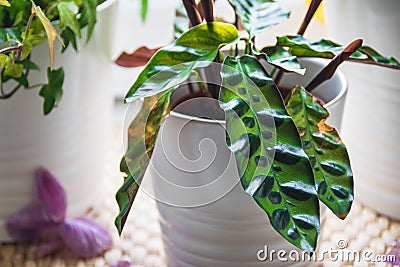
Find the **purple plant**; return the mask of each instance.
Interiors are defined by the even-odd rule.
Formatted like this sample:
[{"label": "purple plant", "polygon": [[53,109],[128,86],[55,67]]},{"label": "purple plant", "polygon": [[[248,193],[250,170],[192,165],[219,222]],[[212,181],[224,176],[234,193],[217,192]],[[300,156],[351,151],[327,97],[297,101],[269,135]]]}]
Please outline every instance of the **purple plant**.
[{"label": "purple plant", "polygon": [[6,227],[8,234],[17,241],[24,243],[40,242],[37,251],[38,256],[44,256],[58,251],[66,246],[77,255],[84,258],[89,258],[97,255],[101,253],[112,246],[112,238],[104,227],[87,218],[78,218],[72,219],[66,218],[67,204],[66,193],[63,187],[49,171],[43,168],[39,168],[36,172],[35,186],[36,194],[34,201],[24,208],[9,217],[6,223]]},{"label": "purple plant", "polygon": [[393,243],[393,247],[389,252],[387,256],[391,256],[386,258],[388,259],[386,262],[392,265],[396,266],[400,266],[400,241],[394,241]]}]

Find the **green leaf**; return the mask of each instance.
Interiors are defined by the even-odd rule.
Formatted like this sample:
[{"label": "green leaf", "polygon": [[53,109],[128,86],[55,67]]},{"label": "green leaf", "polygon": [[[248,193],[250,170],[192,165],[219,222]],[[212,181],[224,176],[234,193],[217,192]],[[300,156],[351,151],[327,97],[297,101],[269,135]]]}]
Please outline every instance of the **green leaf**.
[{"label": "green leaf", "polygon": [[120,209],[120,212],[114,221],[120,235],[122,231],[128,215],[150,160],[155,144],[160,126],[169,113],[169,103],[171,94],[173,90],[172,89],[167,92],[145,98],[140,112],[132,122],[128,131],[128,148],[126,153],[121,162],[121,171],[126,174],[125,180],[122,186],[118,191],[116,195],[116,199]]},{"label": "green leaf", "polygon": [[311,167],[307,156],[303,150],[299,134],[293,121],[286,111],[282,98],[276,86],[256,58],[245,55],[239,58],[226,57],[221,75],[223,79],[220,95],[221,107],[226,113],[227,144],[235,156],[242,185],[247,193],[252,196],[261,208],[267,213],[272,225],[283,237],[296,246],[307,251],[311,251],[315,249],[319,228],[319,204]]},{"label": "green leaf", "polygon": [[[304,57],[313,57],[326,58],[330,59],[341,52],[345,47],[330,40],[322,39],[315,41],[310,41],[299,35],[293,36],[285,36],[277,37],[277,45],[283,47],[287,47],[289,51],[293,56]],[[391,57],[387,57],[383,56],[369,46],[363,46],[352,55],[348,60],[368,64],[378,65],[380,66],[398,69],[400,69],[400,64],[395,58]]]},{"label": "green leaf", "polygon": [[304,150],[309,157],[312,164],[314,176],[319,198],[324,203],[340,218],[344,219],[349,212],[354,198],[353,191],[353,176],[347,151],[337,131],[332,127],[326,124],[329,114],[327,110],[309,93],[302,87],[297,86],[293,89],[287,105],[287,109],[294,121],[300,133]]},{"label": "green leaf", "polygon": [[43,33],[33,33],[33,32],[31,29],[26,36],[25,31],[22,35],[23,40],[22,41],[23,46],[22,51],[22,55],[21,59],[23,59],[27,58],[30,54],[34,46],[38,46],[42,44],[46,39],[46,35]]},{"label": "green leaf", "polygon": [[142,22],[145,22],[147,14],[148,8],[148,0],[141,0],[141,9],[140,11]]},{"label": "green leaf", "polygon": [[66,27],[68,27],[72,30],[74,34],[81,38],[80,26],[79,24],[76,16],[77,14],[70,9],[71,5],[72,2],[60,2],[57,6],[58,12],[59,10],[60,22],[60,28],[63,29]]},{"label": "green leaf", "polygon": [[33,62],[28,59],[24,59],[24,60],[19,62],[23,65],[24,69],[31,70],[35,70],[39,71],[40,69],[38,65],[37,65]]},{"label": "green leaf", "polygon": [[63,37],[64,46],[61,52],[63,53],[68,47],[71,42],[71,44],[75,51],[77,51],[77,45],[76,36],[73,31],[69,28],[66,28],[61,34],[62,39]]},{"label": "green leaf", "polygon": [[90,40],[92,34],[97,20],[96,13],[97,4],[97,0],[84,0],[86,1],[82,1],[82,7],[81,16],[79,20],[80,28],[87,26],[87,38],[86,43]]},{"label": "green leaf", "polygon": [[51,69],[50,67],[47,69],[48,83],[49,84],[43,85],[38,94],[44,98],[43,111],[44,115],[49,114],[53,108],[57,106],[62,96],[62,87],[64,80],[64,71],[62,68],[56,69]]},{"label": "green leaf", "polygon": [[9,7],[11,6],[9,2],[6,0],[0,0],[0,5],[1,5]]},{"label": "green leaf", "polygon": [[249,34],[251,39],[264,30],[282,22],[284,20],[288,18],[291,12],[279,4],[274,2],[271,0],[254,0],[250,1],[246,0],[229,0],[232,4],[236,6],[236,13],[240,18],[244,27]]},{"label": "green leaf", "polygon": [[23,65],[22,64],[14,63],[9,59],[11,58],[6,58],[6,60],[4,68],[4,75],[6,75],[15,78],[19,78],[22,74],[23,69]]},{"label": "green leaf", "polygon": [[8,56],[4,54],[0,54],[0,69],[4,68],[5,65],[7,61]]},{"label": "green leaf", "polygon": [[297,57],[294,56],[290,54],[290,52],[283,48],[278,46],[273,46],[275,47],[266,47],[262,49],[260,53],[255,52],[255,54],[258,54],[263,55],[267,62],[276,67],[286,72],[294,72],[299,74],[304,75],[306,69],[302,68],[302,67],[298,61]]},{"label": "green leaf", "polygon": [[129,102],[139,98],[155,94],[176,86],[185,81],[190,76],[193,69],[207,66],[213,61],[222,45],[233,43],[238,40],[238,32],[234,26],[226,23],[212,22],[214,23],[206,23],[195,26],[183,34],[170,45],[158,50],[140,74],[135,82],[125,97],[125,101]]},{"label": "green leaf", "polygon": [[21,41],[21,34],[18,28],[0,28],[0,48],[4,46],[8,46],[8,40],[11,39]]}]

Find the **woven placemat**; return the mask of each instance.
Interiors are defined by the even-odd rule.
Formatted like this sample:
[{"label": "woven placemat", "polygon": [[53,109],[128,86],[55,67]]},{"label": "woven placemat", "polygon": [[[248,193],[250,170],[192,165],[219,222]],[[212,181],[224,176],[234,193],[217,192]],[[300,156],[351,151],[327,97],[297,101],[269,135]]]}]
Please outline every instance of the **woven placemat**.
[{"label": "woven placemat", "polygon": [[[108,228],[114,239],[114,247],[97,258],[85,260],[77,258],[67,250],[61,252],[55,255],[43,258],[37,258],[35,254],[35,245],[0,244],[0,267],[65,267],[69,266],[84,267],[97,267],[108,266],[119,260],[129,260],[134,266],[161,267],[166,266],[165,262],[157,211],[155,200],[151,198],[141,191],[138,194],[127,222],[122,237],[119,237],[113,224],[114,218],[117,213],[117,206],[114,200],[114,195],[121,181],[121,176],[116,168],[109,169],[110,177],[116,177],[108,181],[107,187],[108,192],[104,195],[103,202],[98,208],[92,211],[92,217]],[[327,212],[323,217],[324,222],[316,255],[335,250],[339,251],[338,255],[339,260],[330,260],[330,256],[324,253],[324,262],[319,265],[326,267],[337,266],[390,266],[384,263],[367,262],[362,259],[354,261],[343,256],[342,251],[359,251],[360,255],[366,250],[370,252],[371,259],[378,255],[384,255],[390,250],[390,240],[400,240],[400,223],[379,215],[356,201],[353,205],[351,212],[344,222]],[[114,147],[118,148],[117,152],[109,152],[113,155],[122,154],[122,144]],[[116,141],[121,135],[121,128],[117,126],[115,132]]]}]

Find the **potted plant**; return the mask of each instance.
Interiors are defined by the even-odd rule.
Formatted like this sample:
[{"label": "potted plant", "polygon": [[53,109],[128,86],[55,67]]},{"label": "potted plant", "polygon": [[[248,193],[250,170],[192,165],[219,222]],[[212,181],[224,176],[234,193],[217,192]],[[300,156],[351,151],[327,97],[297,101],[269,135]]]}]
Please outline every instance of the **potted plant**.
[{"label": "potted plant", "polygon": [[95,0],[81,1],[37,1],[17,0],[15,1],[1,1],[0,10],[0,111],[1,115],[0,148],[0,241],[10,241],[3,227],[6,219],[12,214],[27,204],[32,198],[34,190],[32,175],[38,167],[45,166],[58,176],[69,196],[69,216],[81,215],[98,202],[98,197],[101,192],[107,157],[108,123],[113,101],[107,75],[111,65],[110,54],[112,22],[116,15],[116,0],[100,1]]},{"label": "potted plant", "polygon": [[[328,40],[308,41],[303,35],[321,0],[312,2],[297,35],[278,37],[276,45],[259,49],[254,42],[258,33],[288,17],[290,12],[274,1],[229,1],[236,15],[234,23],[215,22],[212,1],[203,0],[197,5],[196,1],[184,0],[183,4],[187,12],[187,25],[192,25],[171,44],[158,50],[151,58],[125,97],[126,103],[143,98],[141,110],[131,123],[128,132],[128,149],[121,163],[121,171],[126,174],[124,183],[115,196],[121,209],[115,223],[121,233],[139,187],[149,191],[152,183],[161,218],[161,224],[168,263],[173,266],[257,266],[266,264],[256,257],[265,245],[276,250],[284,249],[288,254],[290,249],[274,231],[299,249],[310,252],[315,249],[320,226],[320,200],[338,217],[344,219],[350,210],[353,199],[353,177],[346,149],[335,129],[326,123],[330,109],[334,112],[343,108],[346,85],[336,70],[342,62],[349,60],[399,69],[399,63],[382,56],[370,47],[362,46],[362,40],[355,40],[345,47]],[[124,53],[116,62],[126,66],[154,52],[142,49],[130,55]],[[329,58],[330,62],[325,65],[314,60],[299,60],[300,57]],[[293,79],[293,73],[305,74],[301,64],[305,65],[311,74]],[[241,37],[238,31],[242,26],[248,33]],[[244,50],[240,52],[238,42],[245,43]],[[228,47],[229,51],[221,54],[222,47]],[[276,266],[285,264],[274,258]],[[336,118],[336,127],[340,127],[340,119]],[[146,168],[150,177],[144,179]],[[324,82],[333,77],[330,84]]]},{"label": "potted plant", "polygon": [[[400,77],[396,70],[384,69],[375,69],[371,66],[348,65],[344,70],[347,75],[352,78],[351,83],[352,90],[348,96],[349,102],[353,103],[347,107],[348,112],[343,124],[346,130],[343,134],[346,139],[352,155],[354,171],[359,179],[355,185],[359,201],[381,214],[400,220],[400,215],[399,205],[400,181],[398,177],[397,160],[400,147],[397,143],[393,143],[392,140],[398,140],[400,136],[398,126],[397,103],[400,98]],[[326,19],[327,33],[332,36],[337,36],[341,42],[348,40],[350,35],[356,34],[372,41],[376,48],[385,53],[400,57],[400,52],[396,43],[400,38],[400,34],[396,28],[400,21],[398,14],[400,10],[400,2],[393,0],[387,1],[383,4],[368,0],[366,1],[330,1],[326,3],[327,10]],[[379,24],[386,25],[385,30],[377,31],[375,25]],[[360,6],[356,14],[350,14],[353,6]],[[339,22],[334,19],[339,14],[345,18]],[[366,94],[362,94],[366,86],[373,88]],[[373,110],[365,108],[371,105],[375,105]],[[365,127],[371,127],[369,131],[364,132]],[[380,178],[376,179],[377,172]]]}]

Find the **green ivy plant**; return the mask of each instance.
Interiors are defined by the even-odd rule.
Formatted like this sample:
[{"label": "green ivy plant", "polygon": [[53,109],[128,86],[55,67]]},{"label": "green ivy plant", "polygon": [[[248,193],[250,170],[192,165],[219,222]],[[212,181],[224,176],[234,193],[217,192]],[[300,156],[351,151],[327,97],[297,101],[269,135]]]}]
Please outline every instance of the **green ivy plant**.
[{"label": "green ivy plant", "polygon": [[[243,188],[266,213],[277,232],[300,249],[314,251],[320,229],[319,200],[323,203],[339,218],[344,219],[349,212],[354,198],[353,189],[353,176],[347,151],[337,131],[326,123],[329,116],[322,100],[313,94],[313,90],[332,77],[339,65],[346,61],[352,61],[400,70],[400,64],[396,59],[382,55],[372,48],[362,45],[363,41],[358,39],[345,46],[329,40],[309,40],[303,37],[308,25],[322,0],[313,0],[297,33],[293,35],[279,36],[274,46],[258,47],[254,43],[259,33],[286,19],[291,14],[288,10],[272,0],[228,0],[237,17],[234,23],[219,22],[214,20],[213,0],[183,0],[183,5],[177,12],[177,19],[175,23],[175,42],[157,51],[141,48],[132,54],[123,53],[116,63],[125,66],[138,66],[138,62],[149,61],[126,95],[125,102],[144,98],[141,110],[130,126],[128,133],[128,149],[121,162],[121,170],[125,175],[124,183],[117,193],[116,198],[120,208],[115,224],[121,233],[147,167],[153,151],[159,128],[172,106],[170,97],[176,89],[201,68],[207,73],[209,65],[214,61],[223,63],[220,73],[222,79],[221,86],[205,86],[204,95],[220,100],[220,108],[224,110],[227,130],[227,146],[234,153]],[[301,57],[332,59],[309,84],[295,86],[288,93],[278,86],[282,76],[289,72],[304,74],[305,70],[297,60]],[[231,55],[225,56],[219,51],[226,46],[231,48]],[[245,43],[245,50],[241,55],[237,46],[240,41]],[[239,38],[240,26],[247,32],[247,36]],[[270,64],[273,70],[267,71],[261,63]],[[269,105],[264,105],[260,99],[265,99]],[[285,101],[281,93],[287,94]],[[254,91],[254,84],[259,89]]]},{"label": "green ivy plant", "polygon": [[[81,33],[83,28],[87,28],[86,42],[90,39],[96,22],[96,7],[105,0],[101,0],[27,0],[16,0],[10,1],[2,0],[0,3],[0,68],[1,72],[0,81],[0,99],[7,99],[13,96],[16,92],[22,88],[28,90],[40,87],[39,94],[44,99],[43,110],[43,114],[48,114],[60,101],[62,94],[62,87],[64,79],[64,71],[62,68],[54,69],[54,44],[57,38],[63,44],[62,53],[71,45],[77,51],[77,40],[83,37]],[[48,83],[31,85],[28,78],[30,71],[40,71],[39,66],[31,61],[32,48],[43,44],[47,39],[50,56],[49,66],[47,70]],[[6,91],[5,86],[14,80],[14,87]]]}]

